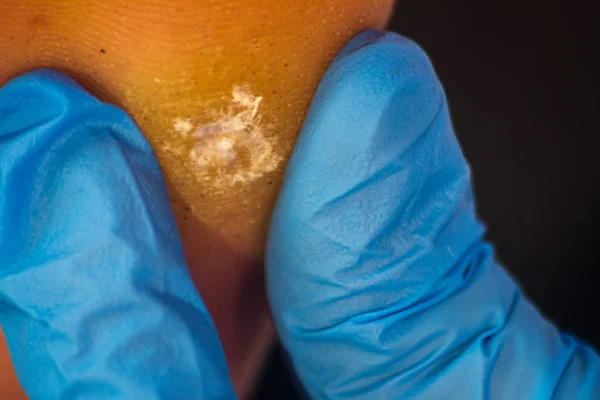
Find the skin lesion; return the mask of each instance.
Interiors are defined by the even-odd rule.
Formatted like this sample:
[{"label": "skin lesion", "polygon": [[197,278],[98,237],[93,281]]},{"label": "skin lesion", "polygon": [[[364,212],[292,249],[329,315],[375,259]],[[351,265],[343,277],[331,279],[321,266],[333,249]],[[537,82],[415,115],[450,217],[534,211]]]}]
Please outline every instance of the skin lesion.
[{"label": "skin lesion", "polygon": [[225,108],[208,108],[202,116],[193,119],[185,118],[176,118],[173,122],[173,128],[184,140],[180,146],[174,146],[172,142],[163,142],[160,147],[163,151],[181,154],[186,152],[185,147],[190,147],[188,154],[196,178],[211,185],[225,185],[246,184],[261,178],[264,174],[276,171],[283,161],[283,157],[277,153],[275,139],[272,135],[267,137],[266,127],[261,123],[260,106],[264,99],[252,93],[249,85],[233,86]]}]

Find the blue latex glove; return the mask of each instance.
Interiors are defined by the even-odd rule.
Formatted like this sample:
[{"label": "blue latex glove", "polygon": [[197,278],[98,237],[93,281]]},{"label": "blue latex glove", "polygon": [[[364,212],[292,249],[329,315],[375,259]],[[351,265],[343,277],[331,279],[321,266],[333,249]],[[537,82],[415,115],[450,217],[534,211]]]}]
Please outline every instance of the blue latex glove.
[{"label": "blue latex glove", "polygon": [[91,97],[71,80],[49,71],[38,71],[14,80],[0,89],[0,318],[20,382],[31,399],[234,399],[223,352],[216,331],[188,273],[162,175],[149,145],[126,114]]},{"label": "blue latex glove", "polygon": [[414,44],[393,34],[368,32],[355,39],[333,63],[319,87],[286,173],[284,185],[272,220],[267,257],[269,296],[278,332],[308,393],[316,399],[585,399],[600,398],[600,365],[598,355],[544,320],[494,258],[492,250],[483,240],[484,229],[476,218],[468,168],[454,135],[443,90],[425,54]]}]

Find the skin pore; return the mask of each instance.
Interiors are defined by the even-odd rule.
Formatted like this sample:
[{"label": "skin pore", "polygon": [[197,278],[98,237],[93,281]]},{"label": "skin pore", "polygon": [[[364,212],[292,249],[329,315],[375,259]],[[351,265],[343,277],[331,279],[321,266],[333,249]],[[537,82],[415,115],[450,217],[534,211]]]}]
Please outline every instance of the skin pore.
[{"label": "skin pore", "polygon": [[[313,94],[329,62],[352,37],[364,29],[383,28],[392,9],[393,0],[228,0],[181,0],[175,1],[141,0],[122,1],[50,0],[0,0],[0,85],[25,72],[42,67],[52,68],[68,74],[101,99],[124,108],[134,119],[153,147],[164,171],[187,261],[194,280],[215,322],[225,350],[236,390],[243,397],[248,393],[273,339],[263,287],[262,257],[270,211],[275,201],[285,165]],[[9,390],[15,390],[6,349],[0,350],[0,378],[9,380],[0,384],[0,398],[15,398]]]}]

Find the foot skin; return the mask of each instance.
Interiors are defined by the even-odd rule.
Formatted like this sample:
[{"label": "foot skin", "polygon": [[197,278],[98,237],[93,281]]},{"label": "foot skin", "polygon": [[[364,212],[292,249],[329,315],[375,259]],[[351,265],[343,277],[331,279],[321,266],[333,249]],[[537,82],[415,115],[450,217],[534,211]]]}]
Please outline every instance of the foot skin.
[{"label": "foot skin", "polygon": [[[313,94],[329,62],[354,35],[367,28],[383,28],[392,7],[392,0],[369,0],[350,2],[346,0],[264,0],[260,1],[236,0],[225,2],[183,0],[174,2],[147,0],[89,2],[81,0],[19,1],[0,0],[0,84],[27,71],[43,67],[52,68],[68,74],[100,98],[124,108],[135,120],[150,141],[163,167],[189,266],[196,284],[212,315],[224,345],[233,381],[241,398],[249,392],[273,338],[263,287],[262,255],[269,216],[276,197],[284,166]],[[10,385],[0,385],[0,398],[11,398]],[[5,353],[0,352],[1,372],[10,367]]]}]

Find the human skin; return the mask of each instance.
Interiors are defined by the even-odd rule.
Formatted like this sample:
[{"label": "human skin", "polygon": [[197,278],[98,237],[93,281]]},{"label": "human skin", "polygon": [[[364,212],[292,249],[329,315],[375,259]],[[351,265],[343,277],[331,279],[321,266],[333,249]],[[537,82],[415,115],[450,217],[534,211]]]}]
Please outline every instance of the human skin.
[{"label": "human skin", "polygon": [[[243,397],[248,393],[273,339],[263,285],[262,258],[269,216],[277,194],[286,162],[313,94],[329,62],[354,35],[366,29],[384,27],[391,11],[393,0],[251,0],[208,1],[108,0],[100,2],[81,0],[0,0],[0,85],[25,72],[43,67],[59,70],[72,77],[99,98],[123,108],[132,116],[153,147],[166,177],[173,208],[192,277],[213,318],[225,350],[236,391]],[[0,349],[0,376],[12,376],[6,350]],[[0,398],[15,398],[7,395],[14,385],[1,382]]]}]

